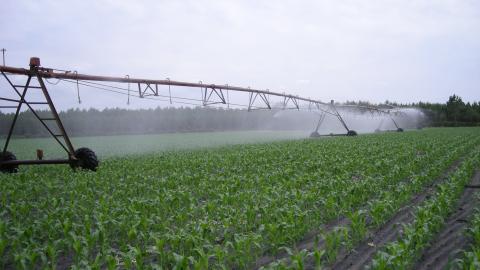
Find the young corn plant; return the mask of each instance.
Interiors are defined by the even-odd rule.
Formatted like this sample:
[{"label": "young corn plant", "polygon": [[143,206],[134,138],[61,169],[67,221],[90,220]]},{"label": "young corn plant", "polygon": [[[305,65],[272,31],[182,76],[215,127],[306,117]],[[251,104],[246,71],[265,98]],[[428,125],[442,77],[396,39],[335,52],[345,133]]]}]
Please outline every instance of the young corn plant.
[{"label": "young corn plant", "polygon": [[[135,155],[126,156],[117,149],[107,149],[109,154],[98,173],[74,172],[61,166],[27,168],[14,175],[0,175],[0,240],[0,268],[52,269],[66,258],[74,258],[66,267],[75,269],[96,268],[161,268],[165,269],[205,267],[219,269],[250,268],[260,256],[274,256],[280,246],[293,246],[313,229],[346,216],[355,222],[327,237],[326,246],[320,250],[313,250],[307,257],[318,265],[334,260],[340,248],[350,249],[365,233],[359,209],[365,209],[379,227],[415,192],[419,191],[462,154],[469,152],[480,143],[480,128],[459,129],[431,129],[419,132],[360,136],[353,141],[348,138],[337,138],[330,140],[296,140],[205,149],[142,154],[135,150]],[[31,149],[26,138],[20,145],[20,155],[29,155]],[[292,262],[289,257],[277,267],[291,268]],[[110,140],[122,141],[122,137],[109,137]],[[438,203],[450,205],[453,200],[446,200]],[[101,139],[92,138],[93,145]]]},{"label": "young corn plant", "polygon": [[351,222],[350,227],[350,236],[353,242],[353,243],[357,243],[363,240],[367,234],[368,230],[366,222],[366,212],[362,210],[352,212],[349,216]]},{"label": "young corn plant", "polygon": [[450,176],[450,180],[439,186],[435,196],[425,202],[415,210],[415,221],[410,224],[405,224],[402,236],[398,241],[392,242],[387,245],[384,250],[377,253],[370,267],[372,269],[383,269],[387,268],[396,269],[404,269],[410,267],[413,262],[418,256],[420,251],[427,246],[430,239],[441,229],[444,219],[451,211],[455,204],[456,199],[458,198],[463,190],[464,186],[470,179],[476,166],[480,163],[479,156],[479,151],[475,151],[458,169],[454,174]]},{"label": "young corn plant", "polygon": [[469,270],[472,269],[480,269],[480,211],[478,208],[472,220],[470,225],[467,230],[467,235],[472,241],[468,249],[463,251],[462,256],[454,261],[452,268]]},{"label": "young corn plant", "polygon": [[326,258],[328,263],[331,263],[335,261],[339,250],[341,248],[342,242],[346,240],[344,235],[348,235],[348,230],[344,227],[337,227],[332,230],[332,231],[325,234],[324,233],[325,247],[325,252]]}]

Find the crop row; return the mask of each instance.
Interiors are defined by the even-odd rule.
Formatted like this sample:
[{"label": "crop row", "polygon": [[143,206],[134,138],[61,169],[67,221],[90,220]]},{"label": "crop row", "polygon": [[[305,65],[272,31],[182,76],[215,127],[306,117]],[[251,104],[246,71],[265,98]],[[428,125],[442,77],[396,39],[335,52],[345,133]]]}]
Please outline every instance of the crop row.
[{"label": "crop row", "polygon": [[454,267],[458,269],[463,269],[467,270],[472,269],[480,269],[480,211],[478,208],[467,231],[468,236],[471,240],[471,242],[468,249],[463,251],[461,258],[458,258],[454,263]]},{"label": "crop row", "polygon": [[[364,207],[370,198],[374,198],[378,196],[378,194],[382,194],[381,190],[387,189],[403,179],[405,170],[400,172],[401,173],[392,174],[382,178],[374,178],[376,177],[362,179],[365,188],[354,187],[353,189],[347,189],[345,193],[338,191],[337,194],[327,194],[327,199],[325,199],[328,203],[324,205],[327,211],[330,209],[335,211],[334,213],[324,212],[323,213],[328,221],[329,218],[337,218],[339,214],[346,214],[360,207]],[[443,157],[443,155],[450,151],[449,147],[442,147],[434,149],[431,154],[420,161],[416,160],[412,162],[416,165],[424,165],[429,164],[437,158],[437,155]],[[410,162],[405,168],[413,169]],[[336,204],[334,203],[340,201],[344,204]],[[348,203],[350,200],[355,200],[352,202]],[[332,197],[336,195],[339,197]],[[420,169],[422,166],[418,166]]]},{"label": "crop row", "polygon": [[450,177],[448,181],[440,185],[435,195],[415,210],[415,219],[413,223],[404,225],[402,234],[399,240],[389,243],[384,250],[378,252],[371,266],[371,269],[405,269],[412,265],[414,261],[418,258],[419,254],[427,245],[432,238],[442,227],[444,222],[455,206],[457,200],[462,193],[465,185],[470,181],[475,170],[480,163],[480,153],[477,148],[474,154],[465,161],[454,174]]},{"label": "crop row", "polygon": [[[338,253],[341,249],[351,250],[356,244],[364,240],[370,232],[381,226],[386,222],[407,202],[416,194],[422,191],[426,186],[431,184],[433,180],[437,179],[451,164],[462,156],[469,153],[472,147],[480,143],[480,138],[470,139],[463,144],[454,149],[443,152],[438,152],[439,156],[433,156],[428,161],[429,166],[425,170],[413,173],[408,177],[407,181],[403,181],[388,189],[380,192],[379,196],[369,201],[367,206],[359,210],[354,211],[348,214],[348,218],[347,225],[339,226],[328,232],[324,232],[320,237],[323,241],[323,245],[315,244],[314,250],[304,250],[296,253],[291,250],[287,250],[291,257],[287,260],[282,260],[272,263],[268,268],[300,268],[300,257],[303,260],[314,259],[316,267],[320,267],[327,263],[331,263],[335,261]],[[293,265],[289,264],[290,261]]]}]

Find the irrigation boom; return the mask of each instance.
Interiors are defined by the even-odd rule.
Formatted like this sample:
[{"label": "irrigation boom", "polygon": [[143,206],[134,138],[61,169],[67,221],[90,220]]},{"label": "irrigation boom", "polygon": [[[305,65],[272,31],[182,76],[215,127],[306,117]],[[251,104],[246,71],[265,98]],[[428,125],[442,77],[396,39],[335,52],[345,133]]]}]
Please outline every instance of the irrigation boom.
[{"label": "irrigation boom", "polygon": [[122,83],[132,83],[141,85],[152,86],[158,85],[177,86],[199,88],[206,88],[222,90],[227,90],[252,93],[257,94],[262,94],[281,97],[319,104],[327,105],[328,104],[320,101],[288,94],[273,92],[265,90],[261,90],[235,86],[211,84],[197,83],[169,80],[160,80],[144,79],[124,77],[102,76],[79,74],[68,72],[57,72],[53,69],[45,68],[39,68],[37,72],[30,69],[19,68],[6,66],[0,66],[0,71],[13,74],[24,75],[33,75],[36,73],[44,78],[67,79],[73,80],[90,81],[115,82]]},{"label": "irrigation boom", "polygon": [[[128,89],[111,86],[106,86],[127,91],[130,99],[130,84],[137,84],[139,98],[147,98],[151,96],[157,96],[168,97],[171,104],[173,99],[194,100],[182,97],[171,97],[170,86],[176,86],[194,88],[200,88],[202,96],[201,103],[193,105],[209,106],[216,104],[230,105],[228,91],[248,93],[248,105],[244,105],[249,111],[255,109],[294,109],[300,110],[306,108],[320,111],[320,119],[316,126],[316,130],[310,136],[315,137],[319,136],[318,129],[326,114],[336,117],[346,130],[347,134],[335,134],[340,135],[355,136],[356,132],[349,129],[346,123],[337,109],[368,111],[375,113],[391,115],[395,108],[353,105],[342,105],[334,104],[333,100],[328,103],[294,95],[244,87],[224,85],[186,82],[167,79],[161,80],[144,79],[125,77],[102,76],[81,74],[74,72],[41,67],[39,58],[31,57],[29,69],[6,66],[0,66],[0,71],[2,75],[15,92],[19,99],[0,97],[0,101],[16,103],[15,105],[0,106],[0,109],[15,109],[15,114],[6,139],[3,149],[0,153],[0,172],[16,172],[19,165],[42,164],[69,164],[74,168],[79,167],[87,169],[96,170],[98,163],[97,157],[93,151],[87,148],[80,148],[75,150],[65,129],[47,89],[44,79],[56,79],[76,83],[78,89],[80,84],[95,88],[95,82],[122,83],[129,83]],[[37,160],[17,160],[13,153],[7,151],[11,137],[21,109],[24,103],[51,135],[68,154],[68,159],[43,160],[43,154],[41,150],[37,151]],[[29,89],[40,89],[46,101],[28,101],[26,95]],[[50,117],[43,117],[35,110],[34,105],[48,105],[51,115]],[[15,85],[6,74],[23,75],[27,78],[23,85]],[[278,97],[283,99],[280,108],[272,106],[270,97]],[[169,96],[159,94],[159,85],[169,86]],[[50,121],[55,124],[56,129],[51,128]],[[36,80],[38,85],[31,82]],[[174,103],[186,103],[176,101]],[[392,118],[397,128],[397,124]]]},{"label": "irrigation boom", "polygon": [[[253,103],[258,96],[270,110],[272,108],[268,100],[267,96],[272,96],[283,97],[285,107],[290,100],[296,108],[300,110],[299,101],[307,102],[310,108],[314,105],[318,109],[323,110],[318,106],[331,106],[331,102],[326,102],[284,93],[274,92],[267,90],[254,89],[249,87],[243,87],[226,85],[198,83],[170,80],[169,79],[159,80],[145,79],[125,77],[103,76],[80,74],[69,71],[63,72],[58,72],[54,69],[39,67],[35,70],[6,66],[0,66],[0,71],[3,73],[31,76],[38,74],[40,77],[50,79],[50,78],[67,80],[82,81],[98,81],[103,82],[132,83],[138,85],[139,92],[139,97],[143,97],[147,96],[146,91],[151,91],[154,96],[158,94],[158,85],[187,87],[205,89],[210,89],[212,92],[206,92],[207,96],[203,101],[204,105],[208,105],[212,94],[216,94],[220,99],[221,103],[225,104],[228,102],[224,98],[223,90],[227,90],[241,92],[245,92],[253,95],[250,101],[249,110],[254,107]],[[379,107],[356,105],[340,105],[336,104],[335,107],[348,108],[352,108],[376,111],[380,113],[389,113],[389,111]]]}]

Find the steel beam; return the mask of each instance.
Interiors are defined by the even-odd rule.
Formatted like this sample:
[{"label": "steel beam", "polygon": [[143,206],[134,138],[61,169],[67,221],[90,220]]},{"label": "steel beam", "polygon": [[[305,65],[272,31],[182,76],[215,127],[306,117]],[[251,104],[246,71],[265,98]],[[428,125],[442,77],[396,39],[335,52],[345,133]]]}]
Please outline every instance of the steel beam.
[{"label": "steel beam", "polygon": [[[193,83],[181,81],[176,81],[168,79],[162,80],[145,79],[125,77],[103,76],[90,75],[74,73],[68,71],[64,72],[59,72],[53,69],[38,67],[38,73],[41,77],[46,78],[67,79],[71,80],[96,81],[126,83],[133,83],[151,85],[160,85],[177,86],[199,88],[203,89],[204,88],[217,89],[229,90],[234,91],[252,93],[262,94],[266,96],[273,96],[284,97],[284,103],[287,103],[291,100],[294,104],[296,109],[300,109],[299,101],[308,102],[317,106],[322,105],[330,105],[328,103],[316,100],[283,93],[273,92],[266,90],[252,89],[248,87],[241,87],[235,86],[199,83]],[[14,74],[27,75],[33,75],[31,70],[27,69],[7,66],[0,66],[0,71]],[[363,109],[372,111],[376,111],[383,114],[387,114],[391,113],[377,107],[360,105],[336,105],[340,108],[348,108]],[[158,92],[152,89],[152,91],[158,95]],[[389,110],[395,107],[389,106]],[[202,92],[202,99],[204,98],[204,94]],[[143,96],[143,93],[139,95]]]},{"label": "steel beam", "polygon": [[[203,106],[206,106],[216,104],[227,104],[227,102],[224,96],[223,92],[221,88],[217,89],[218,88],[209,87],[211,88],[205,88],[204,92],[202,89],[202,102]],[[215,96],[221,100],[219,101],[212,101]],[[170,95],[170,103],[171,101],[171,93]]]},{"label": "steel beam", "polygon": [[[20,113],[21,108],[24,102],[25,97],[27,93],[28,87],[30,83],[32,76],[29,75],[26,84],[22,93],[20,96],[20,100],[18,103],[15,114],[10,127],[8,133],[4,146],[2,153],[5,154],[8,148],[9,143],[17,120]],[[15,92],[19,93],[18,91]]]},{"label": "steel beam", "polygon": [[[47,101],[50,111],[53,115],[53,119],[54,119],[58,127],[66,145],[67,145],[69,157],[71,159],[75,159],[75,154],[74,156],[75,151],[73,146],[65,129],[51,98],[41,76],[37,74],[37,79],[42,89],[42,91]],[[59,136],[55,136],[53,137],[57,137]]]},{"label": "steel beam", "polygon": [[[199,83],[194,83],[170,80],[159,80],[143,79],[123,77],[103,76],[80,74],[74,74],[71,72],[57,72],[52,69],[44,68],[39,68],[38,72],[40,76],[47,78],[66,79],[73,80],[96,81],[128,83],[153,84],[164,85],[190,87],[199,88],[211,88],[236,91],[245,92],[261,93],[267,95],[284,97],[297,100],[298,101],[303,101],[323,104],[327,105],[327,103],[317,100],[310,99],[282,93],[272,92],[264,90],[254,89],[244,87]],[[7,66],[0,66],[0,71],[14,74],[27,75],[32,74],[31,70]]]},{"label": "steel beam", "polygon": [[15,160],[5,161],[1,162],[1,165],[35,165],[54,164],[68,164],[72,163],[72,159],[52,159],[48,160]]}]

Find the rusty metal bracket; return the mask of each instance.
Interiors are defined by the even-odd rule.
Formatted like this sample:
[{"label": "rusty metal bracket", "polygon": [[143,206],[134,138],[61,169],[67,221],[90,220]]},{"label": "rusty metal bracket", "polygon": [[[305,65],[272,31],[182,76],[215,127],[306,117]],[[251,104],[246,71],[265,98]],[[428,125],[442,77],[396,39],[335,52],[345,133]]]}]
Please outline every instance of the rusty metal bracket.
[{"label": "rusty metal bracket", "polygon": [[[159,94],[158,88],[158,84],[154,84],[155,88],[155,89],[152,88],[152,84],[148,83],[145,83],[145,87],[144,89],[141,85],[141,83],[137,83],[138,87],[139,97],[142,98],[146,97],[147,96],[158,96]],[[149,91],[152,93],[148,93],[147,95],[147,91]]]},{"label": "rusty metal bracket", "polygon": [[217,104],[227,104],[227,102],[223,93],[223,90],[220,88],[216,88],[215,86],[211,86],[209,87],[205,87],[205,89],[203,92],[202,98],[202,102],[203,106],[205,106]]},{"label": "rusty metal bracket", "polygon": [[[299,102],[298,97],[295,97],[290,95],[288,96],[284,96],[283,103],[283,108],[281,108],[285,110],[288,109],[292,109],[300,110]],[[293,108],[291,107],[289,108],[288,105],[290,101],[294,106]]]},{"label": "rusty metal bracket", "polygon": [[[266,93],[251,92],[249,95],[249,100],[248,111],[266,109],[272,109],[268,96]],[[255,102],[256,101],[259,96],[262,103],[267,107],[254,106]]]}]

